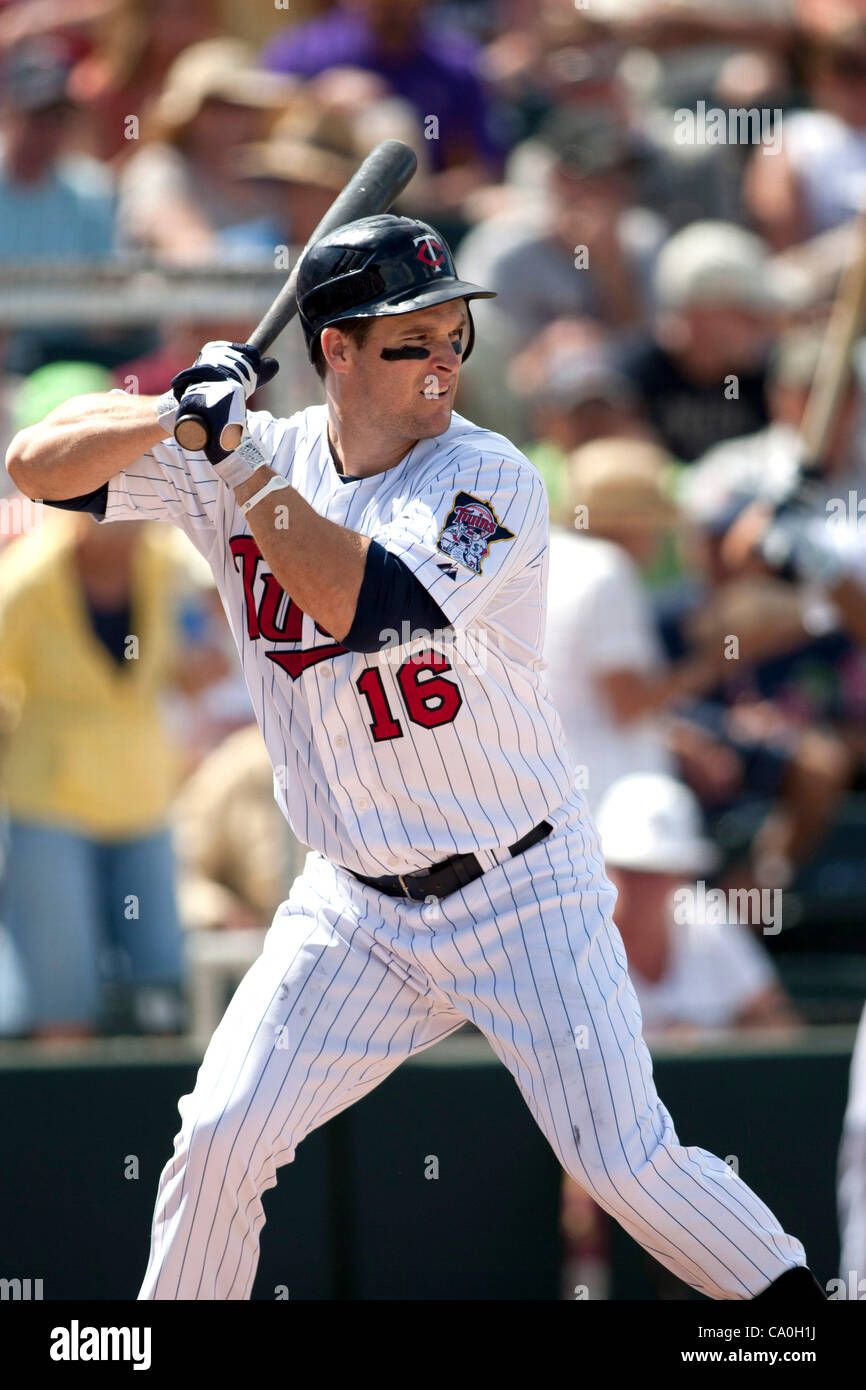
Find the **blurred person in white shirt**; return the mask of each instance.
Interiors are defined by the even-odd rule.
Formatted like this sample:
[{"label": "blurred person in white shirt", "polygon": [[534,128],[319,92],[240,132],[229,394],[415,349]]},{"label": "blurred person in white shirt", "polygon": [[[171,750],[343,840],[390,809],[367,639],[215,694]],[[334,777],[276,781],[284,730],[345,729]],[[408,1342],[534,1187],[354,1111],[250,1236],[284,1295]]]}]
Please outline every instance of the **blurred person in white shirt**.
[{"label": "blurred person in white shirt", "polygon": [[708,909],[709,897],[706,883],[721,859],[714,843],[704,836],[699,802],[688,788],[671,776],[635,773],[622,778],[609,788],[595,814],[607,873],[619,892],[614,916],[627,954],[629,974],[640,1006],[644,1033],[648,1036],[672,1029],[696,1034],[723,1028],[791,1027],[799,1021],[768,956],[746,923],[736,920],[743,896],[729,895],[729,909],[720,923]]},{"label": "blurred person in white shirt", "polygon": [[667,456],[655,444],[630,437],[597,440],[573,452],[569,464],[575,528],[552,525],[549,552],[548,615],[544,650],[548,684],[560,714],[568,746],[591,808],[595,807],[610,784],[628,771],[671,772],[672,761],[666,745],[665,710],[683,697],[711,688],[721,676],[721,651],[705,651],[672,665],[665,661],[641,572],[657,555],[663,536],[677,523],[677,512],[663,489]]}]

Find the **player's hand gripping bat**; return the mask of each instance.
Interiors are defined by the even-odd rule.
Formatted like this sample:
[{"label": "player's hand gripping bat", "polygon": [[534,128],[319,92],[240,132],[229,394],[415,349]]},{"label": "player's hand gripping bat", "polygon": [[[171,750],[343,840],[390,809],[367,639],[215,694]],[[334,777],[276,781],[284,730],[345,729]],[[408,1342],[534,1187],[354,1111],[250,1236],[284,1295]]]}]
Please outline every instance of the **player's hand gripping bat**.
[{"label": "player's hand gripping bat", "polygon": [[[304,250],[338,227],[357,219],[386,211],[410,181],[417,167],[417,157],[409,146],[398,140],[387,140],[379,144],[364,160],[315,229]],[[297,312],[296,282],[301,257],[299,256],[282,289],[250,336],[248,343],[264,354]],[[205,449],[211,437],[208,418],[202,413],[184,409],[181,401],[174,427],[174,438],[183,449],[194,451]],[[233,450],[240,442],[243,427],[234,425],[235,439],[228,438],[228,430],[223,432],[222,446]]]}]

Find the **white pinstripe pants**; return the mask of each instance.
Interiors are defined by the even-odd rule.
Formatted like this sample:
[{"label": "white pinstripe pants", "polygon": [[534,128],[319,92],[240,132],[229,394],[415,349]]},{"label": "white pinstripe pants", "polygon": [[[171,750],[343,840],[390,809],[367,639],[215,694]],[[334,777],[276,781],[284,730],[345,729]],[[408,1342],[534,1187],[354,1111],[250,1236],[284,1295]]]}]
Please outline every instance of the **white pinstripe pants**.
[{"label": "white pinstripe pants", "polygon": [[855,1297],[862,1297],[866,1290],[866,1006],[863,1006],[850,1068],[849,1092],[838,1159],[837,1192],[841,1242],[839,1274],[847,1290],[856,1289]]},{"label": "white pinstripe pants", "polygon": [[306,1134],[367,1093],[403,1061],[471,1019],[509,1070],[562,1165],[637,1241],[676,1275],[712,1299],[748,1299],[805,1257],[801,1243],[785,1233],[771,1212],[720,1159],[699,1148],[680,1146],[670,1116],[656,1093],[622,943],[611,916],[616,892],[604,875],[596,833],[577,790],[559,812],[549,838],[430,907],[382,896],[314,853],[275,918],[261,955],[240,985],[206,1052],[193,1092],[178,1103],[183,1125],[159,1184],[143,1299],[246,1299],[253,1285],[264,1218],[261,1197]]}]

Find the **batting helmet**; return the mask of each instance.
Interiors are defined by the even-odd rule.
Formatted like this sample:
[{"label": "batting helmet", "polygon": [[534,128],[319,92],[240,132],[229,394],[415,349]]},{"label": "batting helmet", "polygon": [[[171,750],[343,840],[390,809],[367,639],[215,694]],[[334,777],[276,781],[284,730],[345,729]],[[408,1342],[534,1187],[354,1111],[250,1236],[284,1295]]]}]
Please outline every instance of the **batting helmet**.
[{"label": "batting helmet", "polygon": [[[308,248],[300,260],[297,279],[298,310],[311,360],[322,329],[346,319],[398,315],[459,298],[494,297],[497,293],[458,278],[450,250],[442,236],[428,223],[388,213],[362,218],[339,227]],[[474,326],[469,312],[469,338],[461,360],[467,359],[474,343]]]}]

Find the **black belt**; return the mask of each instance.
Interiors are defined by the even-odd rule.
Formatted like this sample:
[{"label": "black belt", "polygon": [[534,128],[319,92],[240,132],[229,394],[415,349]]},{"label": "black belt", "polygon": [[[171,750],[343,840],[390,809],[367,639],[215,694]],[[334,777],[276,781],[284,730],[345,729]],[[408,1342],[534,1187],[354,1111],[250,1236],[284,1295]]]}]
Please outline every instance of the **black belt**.
[{"label": "black belt", "polygon": [[[400,875],[388,875],[378,878],[367,877],[350,870],[357,879],[380,892],[393,897],[407,897],[415,901],[424,901],[429,897],[441,899],[462,888],[481,876],[486,871],[474,853],[455,854],[426,870],[414,871]],[[508,848],[512,857],[518,856],[546,837],[554,827],[546,821],[542,821],[520,840]]]}]

